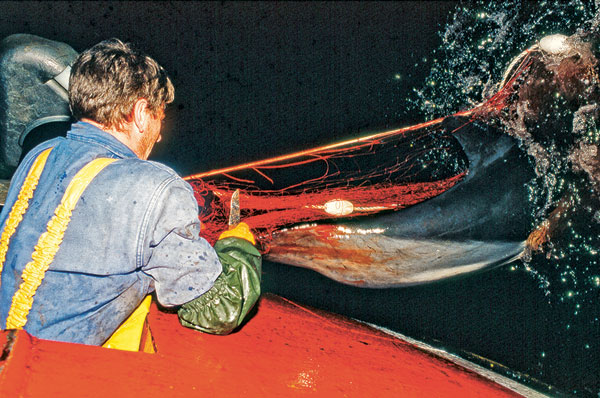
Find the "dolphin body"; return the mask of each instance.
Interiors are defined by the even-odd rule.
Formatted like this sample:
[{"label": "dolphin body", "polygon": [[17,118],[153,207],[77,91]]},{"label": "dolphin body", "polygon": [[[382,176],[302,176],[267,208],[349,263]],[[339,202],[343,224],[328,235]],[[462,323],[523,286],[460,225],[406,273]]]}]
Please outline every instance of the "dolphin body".
[{"label": "dolphin body", "polygon": [[[492,110],[489,116],[498,118],[508,131],[502,132],[479,122],[468,123],[461,129],[462,120],[450,116],[444,122],[462,146],[469,163],[469,172],[465,179],[440,195],[405,209],[378,215],[322,224],[301,225],[275,232],[268,256],[270,260],[312,269],[340,282],[367,287],[394,287],[429,282],[508,263],[522,256],[526,249],[526,239],[535,226],[533,202],[527,184],[536,177],[535,169],[543,171],[545,148],[538,142],[540,138],[566,134],[560,124],[565,122],[554,113],[551,97],[557,95],[562,98],[566,106],[575,111],[567,137],[572,141],[569,160],[574,171],[585,171],[593,186],[598,187],[600,164],[596,155],[599,151],[597,146],[586,143],[584,135],[586,119],[596,120],[600,114],[600,93],[597,76],[599,62],[594,52],[598,39],[597,23],[594,34],[578,33],[568,37],[558,34],[545,37],[515,58],[507,69],[500,87],[511,86],[511,99],[500,109]],[[528,71],[519,76],[523,64]]]},{"label": "dolphin body", "polygon": [[[308,268],[342,283],[373,288],[397,287],[429,282],[508,263],[522,256],[525,249],[525,240],[533,226],[532,211],[526,206],[529,202],[526,184],[535,177],[534,170],[525,153],[518,147],[517,140],[493,128],[477,123],[469,123],[456,131],[454,135],[461,145],[469,161],[469,171],[464,180],[442,194],[408,208],[375,216],[326,223],[304,224],[275,232],[266,258],[273,261]],[[444,121],[445,127],[453,130],[465,122],[450,116]]]}]

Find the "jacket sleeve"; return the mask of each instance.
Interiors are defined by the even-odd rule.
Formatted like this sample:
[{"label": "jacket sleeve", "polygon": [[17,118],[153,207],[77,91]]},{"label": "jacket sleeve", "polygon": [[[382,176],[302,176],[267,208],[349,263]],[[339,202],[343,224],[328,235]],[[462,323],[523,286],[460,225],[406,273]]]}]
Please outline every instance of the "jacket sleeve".
[{"label": "jacket sleeve", "polygon": [[213,334],[228,334],[241,324],[260,296],[261,256],[258,250],[247,240],[234,237],[229,237],[217,241],[214,247],[223,268],[223,272],[216,280],[212,288],[199,297],[181,306],[178,313],[181,324],[185,326]]},{"label": "jacket sleeve", "polygon": [[157,294],[158,301],[165,307],[179,306],[200,296],[209,290],[222,271],[222,266],[214,249],[208,242],[199,236],[200,224],[198,217],[198,207],[191,186],[175,175],[162,183],[153,196],[152,205],[148,208],[141,230],[145,232],[140,239],[138,258],[143,272],[150,276]]}]

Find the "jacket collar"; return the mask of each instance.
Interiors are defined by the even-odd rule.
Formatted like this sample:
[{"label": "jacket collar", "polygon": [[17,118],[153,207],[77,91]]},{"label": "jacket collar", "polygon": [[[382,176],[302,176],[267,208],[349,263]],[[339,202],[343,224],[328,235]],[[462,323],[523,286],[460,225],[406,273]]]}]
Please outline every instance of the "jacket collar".
[{"label": "jacket collar", "polygon": [[97,144],[107,149],[119,158],[137,158],[137,155],[129,148],[110,134],[86,122],[79,121],[73,124],[70,130],[67,134],[67,138],[78,141]]}]

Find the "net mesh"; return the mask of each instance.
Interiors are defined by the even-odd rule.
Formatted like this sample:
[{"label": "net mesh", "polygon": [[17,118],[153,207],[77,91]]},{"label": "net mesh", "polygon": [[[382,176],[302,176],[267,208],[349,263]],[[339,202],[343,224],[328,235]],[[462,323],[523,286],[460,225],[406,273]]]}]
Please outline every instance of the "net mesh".
[{"label": "net mesh", "polygon": [[[461,180],[468,171],[468,163],[458,143],[451,135],[458,129],[448,131],[442,118],[404,128],[371,135],[291,154],[185,177],[192,186],[200,208],[201,235],[213,244],[221,232],[227,228],[231,198],[235,190],[240,190],[239,200],[242,220],[249,224],[255,233],[262,251],[268,251],[269,240],[273,232],[280,228],[303,222],[361,217],[387,211],[394,211],[416,204],[445,192]],[[502,110],[511,100],[512,86],[530,65],[529,56],[525,54],[499,91],[485,102],[470,110],[457,113],[451,116],[465,118],[465,124]]]}]

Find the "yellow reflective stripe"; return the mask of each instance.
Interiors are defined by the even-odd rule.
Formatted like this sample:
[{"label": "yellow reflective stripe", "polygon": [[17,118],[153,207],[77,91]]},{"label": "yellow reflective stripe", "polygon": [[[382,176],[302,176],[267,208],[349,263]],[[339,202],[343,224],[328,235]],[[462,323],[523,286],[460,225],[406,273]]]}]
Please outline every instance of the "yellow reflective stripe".
[{"label": "yellow reflective stripe", "polygon": [[40,177],[52,148],[49,148],[42,152],[34,161],[23,183],[17,199],[14,204],[8,217],[4,229],[0,238],[0,275],[1,275],[9,246],[10,240],[16,229],[22,220],[30,201],[37,186]]},{"label": "yellow reflective stripe", "polygon": [[29,312],[33,303],[33,298],[58,250],[71,217],[72,211],[83,192],[95,176],[105,167],[117,159],[99,158],[89,163],[78,172],[68,186],[63,196],[60,204],[56,209],[53,216],[47,225],[47,230],[40,237],[32,255],[32,260],[26,265],[21,277],[23,281],[13,297],[6,324],[6,329],[20,329],[25,326]]}]

